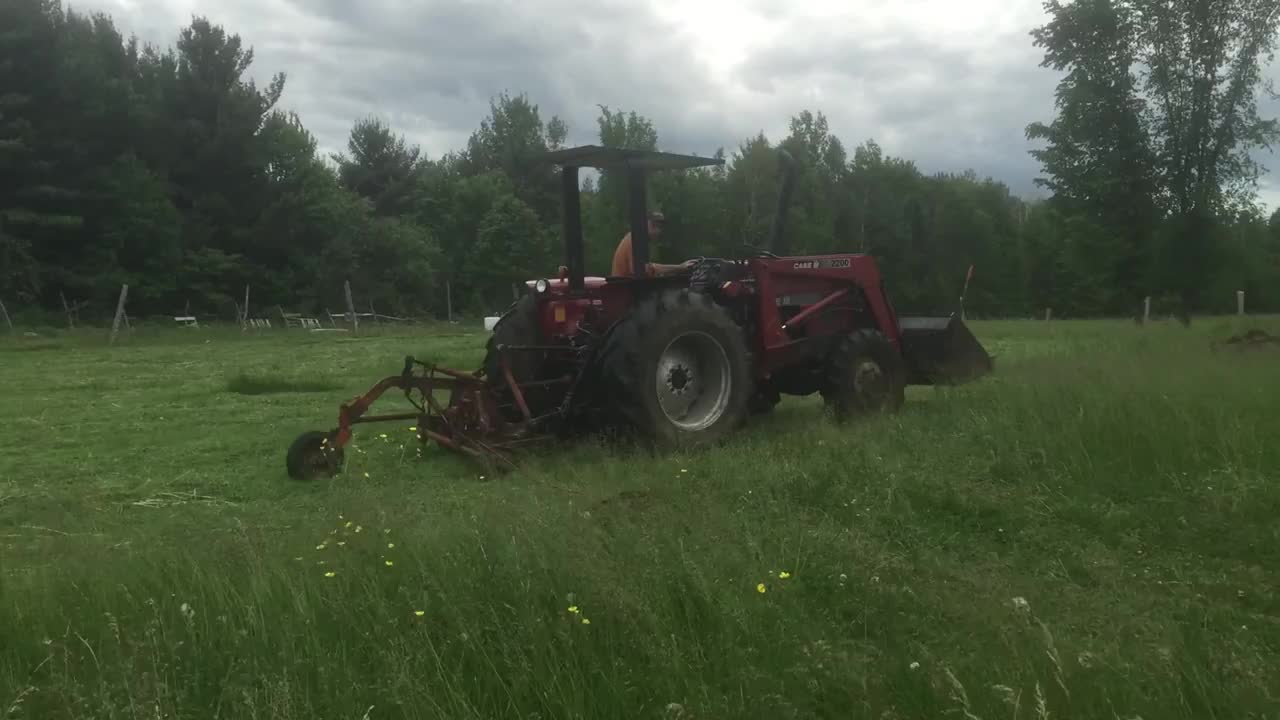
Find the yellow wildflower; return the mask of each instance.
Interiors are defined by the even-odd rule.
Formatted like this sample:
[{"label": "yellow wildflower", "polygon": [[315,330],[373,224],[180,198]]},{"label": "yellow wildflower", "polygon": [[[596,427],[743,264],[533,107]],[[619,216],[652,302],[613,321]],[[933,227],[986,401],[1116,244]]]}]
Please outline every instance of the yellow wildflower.
[{"label": "yellow wildflower", "polygon": [[414,610],[414,615],[418,617],[421,617],[425,615],[425,611],[423,610]]},{"label": "yellow wildflower", "polygon": [[579,613],[579,609],[577,605],[572,605],[567,608],[568,612],[575,614]]},{"label": "yellow wildflower", "polygon": [[756,587],[757,592],[762,594],[766,592],[766,587],[764,583],[759,583]]},{"label": "yellow wildflower", "polygon": [[388,437],[386,433],[380,433],[379,436],[380,438],[385,439]]},{"label": "yellow wildflower", "polygon": [[417,431],[417,427],[415,426],[411,426],[407,429],[411,432],[415,432]]},{"label": "yellow wildflower", "polygon": [[315,549],[318,551],[322,551],[323,550],[328,546],[324,543],[320,543],[322,544],[317,545]]},{"label": "yellow wildflower", "polygon": [[340,547],[342,547],[346,545],[345,541],[340,541],[336,544]]},{"label": "yellow wildflower", "polygon": [[791,577],[791,576],[790,572],[783,571],[778,574],[779,579],[787,579]]},{"label": "yellow wildflower", "polygon": [[327,578],[332,578],[336,576],[336,573],[333,571],[328,571],[323,575]]},{"label": "yellow wildflower", "polygon": [[355,528],[355,532],[359,534],[362,530],[362,526],[358,525]]},{"label": "yellow wildflower", "polygon": [[584,625],[588,625],[592,622],[588,619],[589,618],[583,617],[580,623]]},{"label": "yellow wildflower", "polygon": [[364,476],[366,479],[370,478],[370,474],[368,472],[364,472]]},{"label": "yellow wildflower", "polygon": [[349,528],[351,527],[353,523],[351,521],[347,521],[344,526],[344,527]]},{"label": "yellow wildflower", "polygon": [[394,564],[393,560],[388,559],[384,559],[384,564],[388,567],[392,567]]},{"label": "yellow wildflower", "polygon": [[294,557],[295,561],[301,561],[303,558],[299,556],[300,557]]},{"label": "yellow wildflower", "polygon": [[388,549],[393,549],[395,548],[395,544],[393,543],[388,543],[387,546]]}]

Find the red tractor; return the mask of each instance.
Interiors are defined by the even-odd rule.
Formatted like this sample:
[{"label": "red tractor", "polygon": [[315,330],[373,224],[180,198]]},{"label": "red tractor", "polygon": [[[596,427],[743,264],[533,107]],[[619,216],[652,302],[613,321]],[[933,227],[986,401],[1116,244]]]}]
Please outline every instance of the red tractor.
[{"label": "red tractor", "polygon": [[[788,161],[772,232],[772,251],[751,249],[740,259],[701,258],[688,273],[650,278],[645,178],[648,172],[720,164],[722,160],[664,153],[584,146],[553,152],[546,159],[562,168],[565,262],[558,277],[527,281],[528,292],[508,309],[493,330],[482,367],[475,372],[453,371],[406,357],[403,369],[341,407],[336,430],[303,433],[288,451],[288,472],[297,479],[337,473],[354,424],[414,420],[421,442],[430,441],[500,465],[512,465],[513,452],[523,444],[607,427],[619,428],[661,447],[700,445],[720,440],[753,413],[768,412],[783,396],[820,393],[836,420],[899,409],[906,384],[960,383],[991,372],[994,362],[958,317],[899,317],[885,294],[875,259],[865,254],[785,256],[783,225],[794,179],[794,165]],[[627,177],[634,277],[586,277],[579,205],[579,169],[583,166],[620,172]],[[365,414],[382,393],[392,388],[402,390],[416,410],[375,416]]]}]

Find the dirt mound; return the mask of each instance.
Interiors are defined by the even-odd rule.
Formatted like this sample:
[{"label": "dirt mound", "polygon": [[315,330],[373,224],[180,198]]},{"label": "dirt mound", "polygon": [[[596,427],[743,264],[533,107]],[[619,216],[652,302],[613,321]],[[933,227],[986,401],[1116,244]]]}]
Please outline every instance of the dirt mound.
[{"label": "dirt mound", "polygon": [[1223,341],[1214,343],[1214,348],[1225,346],[1235,349],[1254,349],[1269,348],[1280,349],[1280,336],[1272,335],[1260,329],[1251,329],[1240,335],[1235,335]]}]

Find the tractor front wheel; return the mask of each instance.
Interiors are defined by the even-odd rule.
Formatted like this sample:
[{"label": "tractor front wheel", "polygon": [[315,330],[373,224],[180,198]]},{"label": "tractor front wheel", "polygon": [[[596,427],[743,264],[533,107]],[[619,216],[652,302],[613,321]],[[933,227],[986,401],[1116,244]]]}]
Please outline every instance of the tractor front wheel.
[{"label": "tractor front wheel", "polygon": [[726,311],[706,295],[685,289],[662,292],[640,303],[612,329],[601,357],[608,405],[646,439],[660,446],[695,446],[717,442],[742,423],[753,390],[745,334]]},{"label": "tractor front wheel", "polygon": [[839,422],[861,416],[896,412],[905,400],[906,370],[901,355],[889,340],[879,331],[861,328],[848,335],[838,344],[828,362],[826,382],[821,394],[827,407]]},{"label": "tractor front wheel", "polygon": [[344,462],[344,452],[342,448],[334,447],[331,443],[331,433],[320,431],[310,431],[302,434],[292,443],[287,453],[286,462],[289,476],[298,480],[311,480],[322,477],[331,477],[337,474]]}]

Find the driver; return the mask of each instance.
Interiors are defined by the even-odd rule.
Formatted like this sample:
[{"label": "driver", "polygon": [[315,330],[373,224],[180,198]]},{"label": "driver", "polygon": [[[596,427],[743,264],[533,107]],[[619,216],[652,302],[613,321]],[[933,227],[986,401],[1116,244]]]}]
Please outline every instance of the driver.
[{"label": "driver", "polygon": [[[631,233],[627,232],[618,245],[613,257],[611,275],[617,277],[628,277],[634,274]],[[649,263],[646,268],[646,274],[651,277],[675,274],[693,267],[697,261],[692,259],[677,265]],[[665,219],[661,212],[654,211],[649,214],[648,223],[648,234],[651,241],[658,239],[661,235]]]}]

